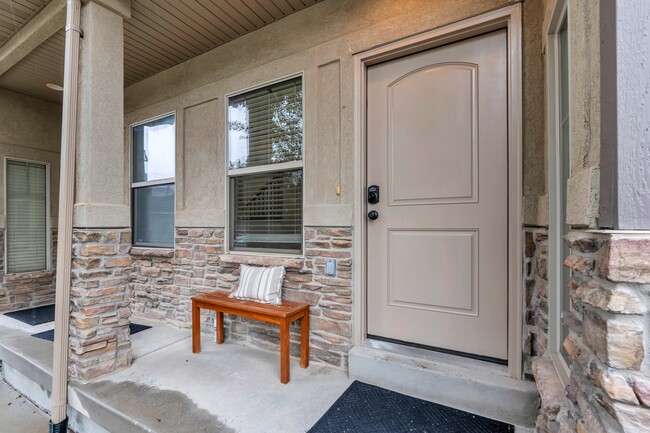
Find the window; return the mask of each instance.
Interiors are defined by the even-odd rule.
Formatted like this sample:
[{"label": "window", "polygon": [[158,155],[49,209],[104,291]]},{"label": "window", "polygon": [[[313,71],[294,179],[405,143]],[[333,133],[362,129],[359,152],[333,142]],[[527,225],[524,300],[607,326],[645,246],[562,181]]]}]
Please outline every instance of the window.
[{"label": "window", "polygon": [[228,98],[228,137],[229,227],[229,246],[230,250],[302,253],[303,143],[303,103],[302,76]]},{"label": "window", "polygon": [[568,357],[562,344],[568,335],[569,329],[561,324],[561,313],[571,311],[568,283],[571,276],[569,269],[563,265],[563,260],[571,253],[562,238],[571,230],[566,221],[567,197],[567,184],[570,174],[570,91],[569,87],[570,67],[568,13],[565,1],[558,1],[548,32],[548,46],[549,60],[548,64],[549,96],[548,116],[549,122],[548,138],[549,146],[549,259],[548,266],[549,288],[549,351],[557,372],[566,386],[568,382]]},{"label": "window", "polygon": [[6,159],[6,212],[7,222],[6,235],[6,272],[11,274],[47,270],[49,254],[48,255],[49,236],[47,179],[48,169],[46,164]]},{"label": "window", "polygon": [[139,246],[154,247],[174,247],[175,182],[175,115],[172,114],[137,125],[132,127],[132,192],[133,230],[134,244]]}]

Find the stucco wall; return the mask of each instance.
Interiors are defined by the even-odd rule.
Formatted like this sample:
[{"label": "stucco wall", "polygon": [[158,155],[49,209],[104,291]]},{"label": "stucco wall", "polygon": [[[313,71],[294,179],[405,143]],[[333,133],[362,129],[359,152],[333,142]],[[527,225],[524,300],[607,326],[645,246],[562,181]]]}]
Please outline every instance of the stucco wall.
[{"label": "stucco wall", "polygon": [[[54,303],[55,289],[54,269],[56,265],[57,224],[60,147],[61,109],[60,105],[24,95],[0,89],[0,163],[0,241],[2,245],[0,253],[0,312],[16,310]],[[50,270],[39,270],[33,272],[10,275],[5,275],[4,270],[5,202],[4,197],[5,192],[4,179],[5,159],[7,157],[48,163],[50,167],[50,190],[51,240],[50,244],[52,261]]]},{"label": "stucco wall", "polygon": [[[354,184],[353,54],[510,4],[508,0],[461,1],[455,0],[413,0],[396,2],[392,0],[326,0],[318,4],[131,86],[125,90],[126,126],[169,111],[177,112],[177,227],[221,227],[225,225],[225,95],[299,72],[304,72],[305,98],[305,226],[348,226],[352,224]],[[538,203],[545,201],[544,86],[541,34],[545,1],[524,1],[524,167],[524,190],[531,198],[525,202],[533,210],[525,212],[530,224],[544,224],[546,208],[538,209]],[[128,126],[125,132],[125,157],[129,158]],[[336,194],[336,184],[342,185],[341,196]],[[129,178],[128,163],[124,179]]]},{"label": "stucco wall", "polygon": [[570,43],[569,50],[571,58],[570,83],[571,137],[571,174],[568,182],[567,201],[567,223],[575,227],[597,227],[599,199],[600,127],[600,41],[599,18],[599,2],[579,0],[568,0],[569,13]]},{"label": "stucco wall", "polygon": [[6,90],[0,88],[0,154],[3,160],[0,166],[0,228],[5,228],[4,193],[4,158],[8,157],[31,160],[50,164],[50,212],[52,223],[52,227],[56,227],[58,211],[58,193],[61,131],[61,106],[57,104]]}]

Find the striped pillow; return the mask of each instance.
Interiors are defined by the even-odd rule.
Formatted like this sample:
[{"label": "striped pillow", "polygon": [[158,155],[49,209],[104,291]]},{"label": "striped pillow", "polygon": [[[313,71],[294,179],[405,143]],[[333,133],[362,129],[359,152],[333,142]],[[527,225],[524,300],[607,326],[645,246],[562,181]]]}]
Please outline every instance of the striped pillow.
[{"label": "striped pillow", "polygon": [[285,270],[284,266],[264,267],[249,266],[242,264],[240,267],[240,273],[239,286],[234,292],[229,295],[230,298],[249,300],[276,305],[281,305],[281,293]]}]

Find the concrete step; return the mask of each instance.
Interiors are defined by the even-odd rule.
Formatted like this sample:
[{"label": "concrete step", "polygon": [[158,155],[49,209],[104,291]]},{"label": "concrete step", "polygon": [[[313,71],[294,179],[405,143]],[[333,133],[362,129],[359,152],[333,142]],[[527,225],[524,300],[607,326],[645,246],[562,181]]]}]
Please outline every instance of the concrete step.
[{"label": "concrete step", "polygon": [[363,345],[354,347],[349,354],[349,372],[350,378],[386,388],[398,392],[500,421],[527,429],[534,426],[539,406],[539,396],[534,382],[517,380],[510,377],[505,367],[481,361],[375,340],[367,340]]}]

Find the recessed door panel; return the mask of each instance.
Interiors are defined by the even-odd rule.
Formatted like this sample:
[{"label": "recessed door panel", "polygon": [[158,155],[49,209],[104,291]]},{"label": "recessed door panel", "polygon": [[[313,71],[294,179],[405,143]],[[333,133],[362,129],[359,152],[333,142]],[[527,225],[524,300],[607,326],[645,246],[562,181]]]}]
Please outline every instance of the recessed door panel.
[{"label": "recessed door panel", "polygon": [[[478,310],[477,276],[478,266],[477,254],[478,236],[476,231],[416,230],[389,230],[388,252],[389,275],[388,284],[388,304],[393,306],[450,313],[455,314],[476,315]],[[436,287],[444,287],[446,290],[436,290]]]},{"label": "recessed door panel", "polygon": [[476,187],[475,158],[477,147],[476,135],[477,65],[464,63],[443,63],[424,67],[399,78],[388,86],[388,115],[389,177],[391,205],[476,201]]},{"label": "recessed door panel", "polygon": [[507,95],[507,43],[505,31],[498,31],[369,67],[367,73],[367,185],[378,185],[381,192],[379,202],[366,205],[369,211],[377,211],[367,225],[367,331],[371,335],[503,360],[507,359],[508,190]]}]

